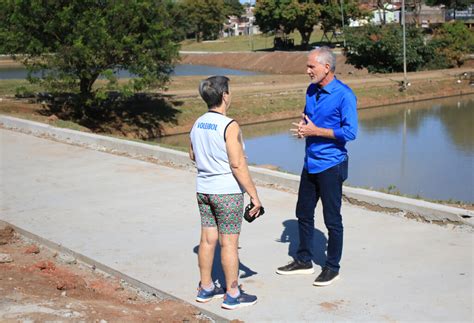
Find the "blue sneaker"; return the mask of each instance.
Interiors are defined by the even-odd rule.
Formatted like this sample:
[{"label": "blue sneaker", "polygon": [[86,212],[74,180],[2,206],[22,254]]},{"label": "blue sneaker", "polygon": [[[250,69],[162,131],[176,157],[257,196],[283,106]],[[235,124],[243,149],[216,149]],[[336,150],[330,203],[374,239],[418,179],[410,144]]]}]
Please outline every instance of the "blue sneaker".
[{"label": "blue sneaker", "polygon": [[224,299],[224,300],[221,306],[222,308],[231,310],[236,309],[242,307],[249,306],[253,305],[257,303],[257,297],[253,295],[250,295],[245,293],[240,289],[239,288],[240,294],[237,298],[232,297],[227,293],[225,294]]},{"label": "blue sneaker", "polygon": [[196,301],[198,302],[205,303],[211,301],[212,299],[225,297],[224,296],[225,293],[223,288],[221,287],[215,286],[213,291],[207,291],[201,287],[201,283],[199,283],[198,289],[198,293],[196,297]]}]

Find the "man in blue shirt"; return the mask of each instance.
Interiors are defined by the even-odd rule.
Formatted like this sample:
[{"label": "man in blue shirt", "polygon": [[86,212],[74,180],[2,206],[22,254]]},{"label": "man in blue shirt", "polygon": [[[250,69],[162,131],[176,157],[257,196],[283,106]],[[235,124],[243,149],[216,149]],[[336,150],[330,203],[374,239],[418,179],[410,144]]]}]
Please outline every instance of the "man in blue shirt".
[{"label": "man in blue shirt", "polygon": [[327,256],[326,263],[321,273],[313,283],[317,286],[325,286],[330,284],[339,277],[340,262],[342,254],[343,240],[343,229],[341,212],[342,192],[342,185],[348,174],[348,158],[345,142],[356,139],[357,129],[357,104],[355,95],[349,87],[336,79],[334,74],[336,58],[329,48],[321,47],[310,52],[307,61],[307,73],[312,80],[306,92],[306,105],[300,122],[293,124],[298,127],[292,130],[298,138],[306,138],[306,151],[299,189],[296,211],[298,222],[300,241],[296,259],[287,265],[277,269],[277,273],[282,275],[301,274],[314,274],[312,262],[313,256],[312,247],[314,228],[314,215],[317,202],[320,198],[323,206],[323,217],[328,233]]}]

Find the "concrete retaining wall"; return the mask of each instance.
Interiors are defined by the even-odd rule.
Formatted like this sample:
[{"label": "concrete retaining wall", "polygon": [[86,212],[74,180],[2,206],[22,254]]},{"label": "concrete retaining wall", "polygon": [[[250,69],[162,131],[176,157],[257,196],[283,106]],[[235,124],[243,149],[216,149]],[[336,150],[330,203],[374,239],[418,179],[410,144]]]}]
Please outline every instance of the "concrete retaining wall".
[{"label": "concrete retaining wall", "polygon": [[[190,160],[187,153],[152,145],[67,129],[53,127],[49,125],[6,116],[0,115],[0,126],[9,129],[56,140],[67,143],[85,146],[92,149],[127,155],[133,157],[157,159],[162,162],[193,168],[193,164]],[[405,216],[415,218],[419,220],[441,224],[449,224],[474,226],[474,212],[467,210],[409,198],[363,189],[344,186],[343,193],[348,200],[352,203],[383,208],[391,212],[405,212]],[[249,167],[253,178],[258,183],[290,190],[296,192],[299,185],[299,176],[255,167]]]}]

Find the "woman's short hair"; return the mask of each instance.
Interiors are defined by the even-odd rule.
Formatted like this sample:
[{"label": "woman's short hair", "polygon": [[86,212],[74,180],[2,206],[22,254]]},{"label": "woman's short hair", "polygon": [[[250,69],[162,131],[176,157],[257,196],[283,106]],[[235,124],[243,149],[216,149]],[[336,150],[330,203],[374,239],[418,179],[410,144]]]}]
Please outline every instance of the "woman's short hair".
[{"label": "woman's short hair", "polygon": [[229,88],[228,84],[229,82],[229,78],[222,76],[213,76],[201,81],[199,88],[199,92],[202,98],[206,103],[209,109],[217,107],[221,105],[224,92],[225,93],[229,94]]}]

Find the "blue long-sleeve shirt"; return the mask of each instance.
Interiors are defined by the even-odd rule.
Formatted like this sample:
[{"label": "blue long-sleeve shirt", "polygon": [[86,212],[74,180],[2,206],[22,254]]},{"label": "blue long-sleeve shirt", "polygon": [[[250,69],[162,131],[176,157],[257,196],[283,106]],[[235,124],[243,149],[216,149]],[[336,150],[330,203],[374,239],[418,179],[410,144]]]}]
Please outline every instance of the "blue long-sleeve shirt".
[{"label": "blue long-sleeve shirt", "polygon": [[347,151],[345,147],[346,142],[356,138],[358,126],[357,115],[357,101],[356,97],[350,88],[340,81],[335,78],[324,87],[320,88],[315,84],[310,84],[306,93],[306,100],[305,113],[316,126],[323,128],[333,129],[334,133],[335,139],[316,136],[306,137],[306,153],[304,163],[305,169],[310,173],[319,173],[336,165],[344,161],[347,157]]}]

